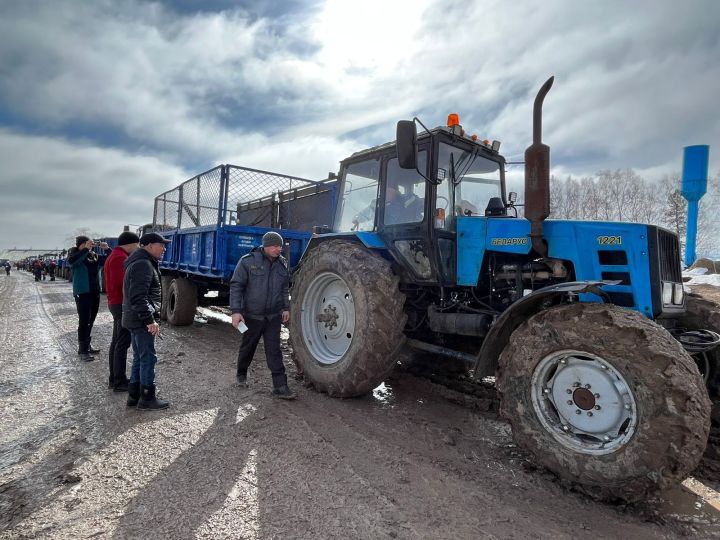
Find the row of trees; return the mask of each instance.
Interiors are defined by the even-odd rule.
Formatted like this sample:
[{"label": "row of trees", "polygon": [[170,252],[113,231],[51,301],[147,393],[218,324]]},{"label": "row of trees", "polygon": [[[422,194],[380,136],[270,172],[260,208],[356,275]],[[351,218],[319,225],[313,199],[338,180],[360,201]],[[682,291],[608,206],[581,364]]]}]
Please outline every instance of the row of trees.
[{"label": "row of trees", "polygon": [[[637,222],[662,226],[677,233],[684,249],[686,235],[687,213],[687,202],[680,193],[681,180],[679,174],[665,176],[658,182],[646,180],[631,169],[621,170],[603,170],[593,176],[578,178],[570,176],[564,179],[551,177],[551,219],[591,220]],[[700,202],[697,243],[697,256],[720,259],[720,173],[708,180],[708,190]]]}]

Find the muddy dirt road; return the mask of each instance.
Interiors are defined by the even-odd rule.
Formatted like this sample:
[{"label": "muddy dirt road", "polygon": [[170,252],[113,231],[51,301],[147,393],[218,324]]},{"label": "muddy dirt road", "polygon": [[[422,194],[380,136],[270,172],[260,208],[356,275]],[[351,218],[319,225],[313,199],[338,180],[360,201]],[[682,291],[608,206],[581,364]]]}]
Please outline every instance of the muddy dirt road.
[{"label": "muddy dirt road", "polygon": [[[65,281],[35,283],[29,274],[15,272],[0,280],[0,538],[575,538],[582,535],[597,538],[708,538],[720,535],[719,486],[703,476],[686,483],[706,498],[702,499],[681,486],[659,499],[630,506],[605,505],[559,486],[551,475],[532,467],[512,442],[508,425],[498,418],[491,388],[487,397],[466,397],[428,379],[398,369],[371,397],[339,401],[293,384],[300,396],[294,403],[275,400],[269,395],[270,377],[259,352],[250,374],[250,389],[240,389],[234,385],[234,363],[240,336],[226,323],[216,320],[183,328],[164,327],[157,366],[159,395],[172,401],[170,410],[144,413],[125,408],[125,396],[107,390],[107,361],[103,351],[94,363],[80,363],[76,356],[76,315],[70,287]],[[111,317],[103,305],[95,327],[93,344],[107,350],[111,332]],[[286,358],[292,384],[294,369]]]}]

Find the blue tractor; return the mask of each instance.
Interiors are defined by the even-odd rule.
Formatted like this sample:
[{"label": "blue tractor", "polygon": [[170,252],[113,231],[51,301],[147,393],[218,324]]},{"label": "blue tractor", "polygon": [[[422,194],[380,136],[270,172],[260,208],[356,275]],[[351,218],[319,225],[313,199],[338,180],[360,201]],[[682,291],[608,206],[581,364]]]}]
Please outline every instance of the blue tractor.
[{"label": "blue tractor", "polygon": [[332,396],[349,397],[365,394],[381,383],[396,365],[399,352],[408,346],[463,362],[475,378],[495,375],[501,414],[510,422],[516,442],[542,466],[597,498],[637,499],[683,479],[699,464],[709,437],[711,404],[707,388],[715,388],[718,336],[720,317],[717,307],[685,293],[682,282],[678,236],[657,226],[624,223],[545,220],[549,215],[549,148],[541,143],[541,105],[552,84],[551,77],[539,91],[534,108],[534,143],[526,150],[524,217],[518,217],[515,193],[505,194],[505,163],[497,141],[481,141],[465,133],[454,114],[447,125],[417,133],[416,121],[399,121],[396,141],[356,153],[340,163],[339,196],[333,232],[312,238],[293,277],[290,338],[297,363],[307,383]]}]

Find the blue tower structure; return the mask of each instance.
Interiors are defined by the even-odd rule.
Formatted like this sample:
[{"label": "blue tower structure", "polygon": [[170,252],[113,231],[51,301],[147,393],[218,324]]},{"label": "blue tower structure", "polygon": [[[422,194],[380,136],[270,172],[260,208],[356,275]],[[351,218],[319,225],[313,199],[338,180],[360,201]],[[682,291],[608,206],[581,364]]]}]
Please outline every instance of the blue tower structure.
[{"label": "blue tower structure", "polygon": [[687,235],[685,254],[685,263],[688,267],[693,264],[696,258],[696,243],[699,201],[707,190],[707,183],[709,152],[709,145],[685,146],[684,151],[682,183],[681,193],[688,202]]}]

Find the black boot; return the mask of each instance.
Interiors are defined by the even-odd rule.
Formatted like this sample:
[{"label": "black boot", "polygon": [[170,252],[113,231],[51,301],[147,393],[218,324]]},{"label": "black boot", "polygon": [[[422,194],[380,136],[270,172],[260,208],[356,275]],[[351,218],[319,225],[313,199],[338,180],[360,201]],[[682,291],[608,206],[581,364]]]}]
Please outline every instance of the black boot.
[{"label": "black boot", "polygon": [[247,379],[247,375],[243,373],[238,372],[236,375],[236,381],[238,386],[242,388],[244,387],[248,387]]},{"label": "black boot", "polygon": [[137,406],[140,398],[140,385],[137,383],[128,383],[128,398],[126,404],[128,407],[132,407]]},{"label": "black boot", "polygon": [[122,382],[116,383],[113,387],[113,392],[118,393],[126,392],[129,391],[129,385],[127,381]]},{"label": "black boot", "polygon": [[93,356],[88,352],[80,352],[79,355],[81,361],[85,362],[89,362],[94,361],[95,357]]},{"label": "black boot", "polygon": [[156,394],[156,389],[155,385],[141,385],[141,389],[140,400],[137,406],[138,410],[158,410],[167,408],[171,404],[167,401],[157,399]]},{"label": "black boot", "polygon": [[289,389],[288,385],[287,384],[274,388],[272,393],[274,397],[287,400],[292,400],[296,399],[297,395]]}]

